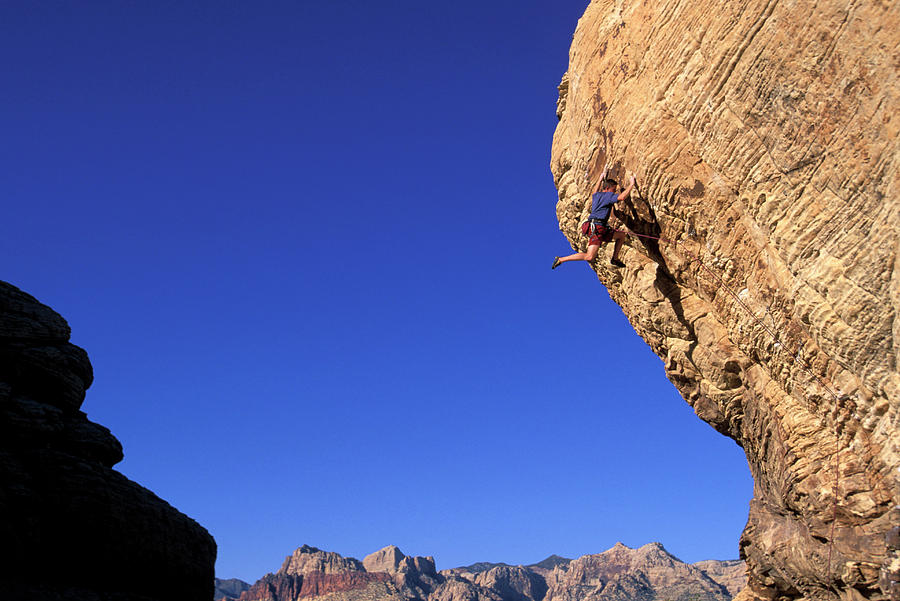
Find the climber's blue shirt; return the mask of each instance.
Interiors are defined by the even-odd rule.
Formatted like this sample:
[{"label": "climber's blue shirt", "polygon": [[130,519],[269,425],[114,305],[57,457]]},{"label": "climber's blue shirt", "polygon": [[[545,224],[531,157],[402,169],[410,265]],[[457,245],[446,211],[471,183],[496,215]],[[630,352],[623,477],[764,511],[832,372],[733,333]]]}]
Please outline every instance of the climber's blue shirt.
[{"label": "climber's blue shirt", "polygon": [[612,206],[618,199],[618,194],[612,190],[605,192],[599,192],[593,195],[592,200],[592,208],[589,219],[597,219],[606,222],[610,214]]}]

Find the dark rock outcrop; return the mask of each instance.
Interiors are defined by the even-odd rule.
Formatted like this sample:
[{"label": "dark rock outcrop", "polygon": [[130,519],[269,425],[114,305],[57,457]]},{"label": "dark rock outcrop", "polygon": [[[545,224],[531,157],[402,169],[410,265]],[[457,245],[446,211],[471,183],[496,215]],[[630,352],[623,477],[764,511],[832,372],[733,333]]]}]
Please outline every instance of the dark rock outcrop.
[{"label": "dark rock outcrop", "polygon": [[86,352],[69,342],[70,328],[62,317],[27,294],[0,281],[0,517],[0,578],[3,582],[3,601],[82,599],[118,601],[192,601],[212,599],[216,545],[206,530],[146,489],[110,468],[123,458],[121,443],[107,429],[89,421],[80,408],[94,376]]}]

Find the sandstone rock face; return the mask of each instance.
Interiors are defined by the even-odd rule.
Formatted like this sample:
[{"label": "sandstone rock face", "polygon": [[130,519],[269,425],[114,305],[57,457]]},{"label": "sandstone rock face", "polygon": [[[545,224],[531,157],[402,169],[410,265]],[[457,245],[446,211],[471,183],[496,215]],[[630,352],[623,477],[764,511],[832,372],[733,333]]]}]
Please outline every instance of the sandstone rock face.
[{"label": "sandstone rock face", "polygon": [[326,574],[308,573],[303,575],[280,572],[266,575],[239,596],[242,601],[291,601],[310,598],[325,598],[335,601],[368,601],[372,600],[395,601],[404,601],[408,598],[393,584],[389,575],[382,573],[371,574],[354,571],[341,574]]},{"label": "sandstone rock face", "polygon": [[391,545],[371,554],[363,559],[363,564],[367,572],[383,572],[393,575],[399,584],[417,584],[424,578],[429,579],[437,576],[433,557],[407,557],[395,546]]},{"label": "sandstone rock face", "polygon": [[392,574],[399,572],[402,564],[408,569],[408,558],[402,553],[398,547],[390,545],[363,558],[363,564],[366,570],[370,572],[383,572]]},{"label": "sandstone rock face", "polygon": [[280,571],[292,575],[304,575],[313,573],[330,574],[338,574],[348,572],[362,572],[366,571],[362,563],[352,558],[344,558],[336,553],[323,551],[304,544],[285,560]]},{"label": "sandstone rock face", "polygon": [[491,590],[497,593],[503,601],[539,601],[545,597],[547,590],[547,584],[545,578],[536,572],[521,566],[497,566],[475,576],[474,582],[483,588]]},{"label": "sandstone rock face", "polygon": [[743,561],[735,560],[729,561],[709,560],[698,562],[691,564],[700,570],[711,579],[725,587],[730,595],[734,597],[746,586],[747,582],[746,567]]},{"label": "sandstone rock face", "polygon": [[450,577],[445,579],[442,583],[438,585],[432,593],[427,597],[428,601],[502,601],[502,597],[494,591],[476,585],[470,581],[465,579],[454,577]]},{"label": "sandstone rock face", "polygon": [[389,546],[366,557],[363,562],[304,545],[287,558],[279,571],[274,574],[268,574],[240,596],[241,601],[292,601],[315,597],[322,597],[334,601],[407,601],[413,599],[424,599],[439,583],[432,558],[405,556],[397,547]]},{"label": "sandstone rock face", "polygon": [[206,530],[153,494],[110,468],[122,459],[122,446],[106,428],[90,422],[80,408],[94,376],[85,351],[69,343],[70,330],[63,317],[13,286],[0,281],[0,517],[0,578],[4,583],[0,596],[6,601],[28,600],[87,599],[130,601],[212,599],[216,545]]},{"label": "sandstone rock face", "polygon": [[835,0],[814,3],[755,0],[721,2],[593,0],[577,26],[557,109],[560,122],[554,137],[551,166],[559,193],[557,211],[560,227],[574,248],[585,248],[578,227],[589,211],[589,182],[609,160],[620,180],[628,169],[637,174],[638,186],[631,200],[619,205],[613,223],[653,238],[630,238],[622,254],[627,267],[616,272],[608,267],[609,247],[601,252],[594,270],[639,333],[664,362],[667,375],[700,417],[744,447],[756,487],[740,548],[749,565],[749,585],[741,595],[766,599],[900,599],[900,553],[888,534],[900,521],[900,371],[900,268],[900,172],[898,90],[900,12],[894,0],[863,2]]},{"label": "sandstone rock face", "polygon": [[631,549],[618,542],[612,549],[600,554],[585,556],[573,561],[566,566],[555,568],[547,578],[548,589],[546,601],[584,601],[588,600],[619,601],[693,601],[701,598],[710,601],[729,601],[731,597],[725,588],[711,579],[696,567],[683,563],[671,555],[658,543],[652,543],[637,549]]}]

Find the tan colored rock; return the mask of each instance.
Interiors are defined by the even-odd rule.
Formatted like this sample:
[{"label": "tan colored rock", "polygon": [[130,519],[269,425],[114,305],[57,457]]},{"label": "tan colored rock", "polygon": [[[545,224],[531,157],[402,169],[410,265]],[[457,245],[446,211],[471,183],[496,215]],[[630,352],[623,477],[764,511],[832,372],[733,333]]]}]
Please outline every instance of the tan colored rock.
[{"label": "tan colored rock", "polygon": [[474,579],[475,583],[484,588],[496,592],[505,601],[540,601],[546,596],[547,588],[545,578],[531,569],[520,566],[497,566],[476,575]]},{"label": "tan colored rock", "polygon": [[886,534],[900,522],[900,371],[900,268],[900,184],[898,86],[900,11],[895,1],[806,3],[757,0],[716,2],[593,0],[578,24],[560,94],[551,165],[559,195],[557,218],[573,248],[585,248],[578,227],[589,211],[589,178],[611,160],[621,180],[629,169],[637,173],[638,191],[616,213],[621,224],[636,232],[665,239],[631,238],[622,255],[628,267],[616,272],[608,267],[609,248],[602,250],[594,269],[639,334],[664,361],[666,373],[700,417],[744,447],[756,485],[741,549],[749,567],[749,585],[742,598],[899,599],[898,550],[887,545]]},{"label": "tan colored rock", "polygon": [[436,587],[434,591],[427,597],[427,601],[504,601],[496,592],[477,585],[465,579],[457,577],[449,577]]},{"label": "tan colored rock", "polygon": [[382,572],[391,574],[395,574],[407,568],[406,556],[401,552],[399,548],[393,545],[389,545],[367,556],[363,560],[363,564],[368,572]]},{"label": "tan colored rock", "polygon": [[396,546],[390,545],[365,557],[363,561],[366,570],[371,573],[386,573],[391,575],[398,586],[412,590],[415,595],[424,596],[436,585],[437,571],[436,571],[433,557],[407,557]]},{"label": "tan colored rock", "polygon": [[365,557],[366,570],[357,560],[304,545],[287,558],[278,573],[268,574],[241,593],[240,601],[448,601],[583,601],[589,598],[595,601],[728,601],[730,596],[726,588],[699,569],[684,563],[667,553],[660,543],[652,543],[637,549],[630,549],[620,544],[604,553],[583,557],[574,561],[554,555],[537,564],[522,566],[481,562],[470,566],[435,572],[432,557],[408,557],[392,545]]},{"label": "tan colored rock", "polygon": [[312,598],[333,601],[405,601],[410,598],[393,583],[391,575],[384,573],[367,573],[361,561],[350,557],[346,558],[337,553],[324,551],[308,545],[303,545],[286,558],[278,572],[266,575],[241,594],[240,601],[294,601]]},{"label": "tan colored rock", "polygon": [[737,560],[724,561],[718,560],[705,560],[691,564],[700,570],[710,578],[716,582],[724,586],[732,597],[737,595],[747,584],[746,565],[743,561]]},{"label": "tan colored rock", "polygon": [[348,572],[360,572],[365,571],[362,563],[353,558],[345,558],[337,553],[324,551],[308,545],[303,545],[286,558],[279,572],[294,576],[316,573],[325,574],[340,574]]},{"label": "tan colored rock", "polygon": [[727,601],[731,598],[725,588],[705,575],[700,569],[682,562],[670,554],[658,543],[651,543],[638,549],[632,549],[618,542],[614,547],[600,554],[583,556],[565,565],[555,568],[547,578],[548,589],[545,601],[654,601],[658,600],[679,601]]}]

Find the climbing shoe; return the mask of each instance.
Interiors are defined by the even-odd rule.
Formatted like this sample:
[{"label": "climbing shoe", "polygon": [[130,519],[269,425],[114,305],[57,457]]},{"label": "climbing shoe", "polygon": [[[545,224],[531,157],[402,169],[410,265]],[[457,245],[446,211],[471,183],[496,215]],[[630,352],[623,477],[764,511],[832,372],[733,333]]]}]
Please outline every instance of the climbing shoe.
[{"label": "climbing shoe", "polygon": [[613,266],[620,268],[625,267],[625,263],[617,259],[611,259],[610,262]]},{"label": "climbing shoe", "polygon": [[561,264],[560,258],[555,256],[551,269],[554,269]]}]

